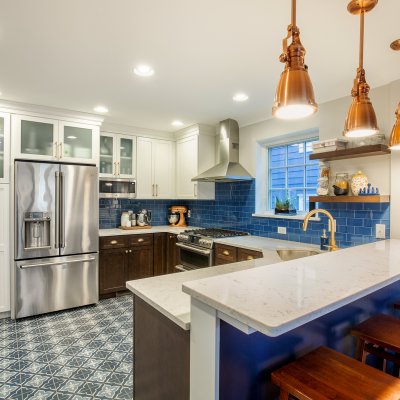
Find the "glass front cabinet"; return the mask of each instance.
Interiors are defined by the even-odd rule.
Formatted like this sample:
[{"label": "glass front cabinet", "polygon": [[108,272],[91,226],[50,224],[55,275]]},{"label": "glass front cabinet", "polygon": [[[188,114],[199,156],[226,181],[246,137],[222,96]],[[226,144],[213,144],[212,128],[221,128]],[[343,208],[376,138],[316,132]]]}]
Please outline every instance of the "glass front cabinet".
[{"label": "glass front cabinet", "polygon": [[10,158],[10,114],[0,112],[0,183],[9,183],[9,178],[10,178],[9,174]]},{"label": "glass front cabinet", "polygon": [[53,161],[62,161],[76,163],[97,164],[98,160],[99,136],[99,126],[70,122],[60,121],[55,119],[18,115],[13,115],[12,120],[13,142],[13,153],[15,158],[44,160]]},{"label": "glass front cabinet", "polygon": [[102,132],[100,136],[100,160],[99,171],[101,177],[116,178],[136,178],[136,137]]}]

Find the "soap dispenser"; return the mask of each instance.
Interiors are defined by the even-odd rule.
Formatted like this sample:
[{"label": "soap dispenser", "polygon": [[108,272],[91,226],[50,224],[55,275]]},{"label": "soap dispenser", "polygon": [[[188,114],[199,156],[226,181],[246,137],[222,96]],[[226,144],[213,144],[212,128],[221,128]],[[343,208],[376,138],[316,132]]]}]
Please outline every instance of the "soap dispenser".
[{"label": "soap dispenser", "polygon": [[326,233],[326,229],[323,229],[323,233],[321,237],[320,238],[320,249],[324,251],[328,250],[328,238]]}]

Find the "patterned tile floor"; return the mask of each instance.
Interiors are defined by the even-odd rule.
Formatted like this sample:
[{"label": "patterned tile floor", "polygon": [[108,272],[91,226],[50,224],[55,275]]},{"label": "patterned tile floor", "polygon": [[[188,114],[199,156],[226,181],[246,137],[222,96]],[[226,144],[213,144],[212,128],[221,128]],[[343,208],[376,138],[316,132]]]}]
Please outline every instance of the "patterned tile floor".
[{"label": "patterned tile floor", "polygon": [[132,296],[124,296],[118,298],[103,300],[96,306],[91,306],[15,321],[8,319],[0,319],[0,399],[57,399],[61,400],[74,399],[78,400],[101,399],[133,399],[133,371]]}]

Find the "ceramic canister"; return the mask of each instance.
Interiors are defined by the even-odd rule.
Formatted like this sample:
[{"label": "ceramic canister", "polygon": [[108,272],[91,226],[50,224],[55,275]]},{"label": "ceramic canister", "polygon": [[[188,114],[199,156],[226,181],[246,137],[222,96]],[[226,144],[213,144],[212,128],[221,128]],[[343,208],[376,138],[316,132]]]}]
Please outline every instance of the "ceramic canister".
[{"label": "ceramic canister", "polygon": [[351,187],[353,195],[358,196],[360,191],[360,189],[367,188],[368,184],[368,177],[360,171],[358,171],[358,173],[354,175],[353,176],[351,182]]}]

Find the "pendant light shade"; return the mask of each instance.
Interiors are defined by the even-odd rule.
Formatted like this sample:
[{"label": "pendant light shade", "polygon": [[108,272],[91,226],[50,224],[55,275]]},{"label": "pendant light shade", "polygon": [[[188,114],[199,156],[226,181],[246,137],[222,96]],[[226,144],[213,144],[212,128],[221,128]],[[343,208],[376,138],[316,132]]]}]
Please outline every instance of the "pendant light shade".
[{"label": "pendant light shade", "polygon": [[[392,130],[389,145],[390,149],[399,151],[400,149],[400,102],[395,113],[396,117],[396,121],[394,126]],[[400,39],[398,39],[393,42],[392,42],[390,46],[392,50],[399,51],[400,51]]]},{"label": "pendant light shade", "polygon": [[[296,25],[296,0],[292,0],[292,21],[288,28],[288,35],[283,41],[283,52],[280,57],[280,61],[285,63],[285,68],[280,77],[272,110],[273,116],[283,119],[300,119],[312,115],[317,111],[318,107],[315,101],[313,87],[308,72],[308,68],[304,63],[304,59],[306,52],[300,40],[300,33],[299,29]],[[287,47],[287,42],[291,36],[293,42]]]},{"label": "pendant light shade", "polygon": [[396,122],[392,130],[389,146],[391,150],[400,150],[400,103],[399,103],[398,107],[395,114],[396,114]]},{"label": "pendant light shade", "polygon": [[349,137],[362,137],[374,135],[379,132],[376,115],[372,104],[369,97],[370,88],[365,79],[365,71],[363,67],[364,37],[364,19],[365,13],[373,9],[379,0],[352,0],[348,6],[348,10],[351,14],[360,15],[360,42],[359,65],[351,94],[353,98],[352,104],[349,109],[345,124],[343,135]]}]

